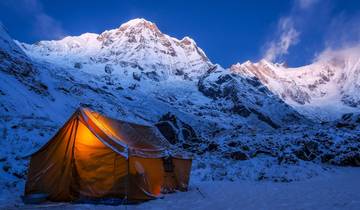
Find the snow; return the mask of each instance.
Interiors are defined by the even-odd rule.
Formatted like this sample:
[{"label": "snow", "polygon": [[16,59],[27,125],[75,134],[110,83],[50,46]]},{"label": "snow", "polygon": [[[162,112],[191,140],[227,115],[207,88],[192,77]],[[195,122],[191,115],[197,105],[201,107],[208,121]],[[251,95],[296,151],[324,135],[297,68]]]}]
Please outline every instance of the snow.
[{"label": "snow", "polygon": [[[196,45],[195,41],[187,36],[180,40],[162,33],[155,24],[142,18],[136,18],[123,24],[118,28],[105,31],[100,34],[85,33],[79,36],[72,36],[56,41],[43,41],[31,45],[23,43],[20,45],[30,57],[69,67],[73,67],[77,63],[83,64],[84,70],[94,74],[99,74],[107,63],[120,70],[114,72],[119,75],[127,68],[139,68],[138,73],[151,73],[156,72],[158,80],[191,78],[195,80],[213,66],[212,62],[207,58],[205,53]],[[360,60],[359,55],[360,47],[356,46],[344,49],[326,50],[315,59],[313,63],[305,66],[290,69],[283,64],[274,64],[264,59],[256,63],[248,61],[242,64],[236,64],[231,67],[231,71],[246,77],[256,77],[272,92],[302,114],[316,121],[327,121],[339,119],[343,114],[351,112],[359,112],[360,96],[356,87],[360,85],[359,66]]]},{"label": "snow", "polygon": [[360,46],[354,46],[343,49],[333,50],[326,50],[315,59],[313,63],[305,66],[294,68],[287,67],[283,64],[274,64],[263,59],[257,63],[253,63],[248,61],[242,64],[235,64],[230,68],[232,72],[245,76],[257,78],[274,93],[298,111],[306,116],[315,120],[328,121],[339,119],[343,114],[353,112],[359,112],[360,96],[357,90],[360,83]]},{"label": "snow", "polygon": [[[353,115],[350,122],[314,123],[299,115],[296,110],[309,116],[322,118],[328,116],[333,119],[335,114],[339,116],[345,112],[355,112],[359,109],[345,104],[342,97],[348,94],[347,102],[356,101],[358,90],[359,61],[353,50],[338,59],[322,59],[304,67],[290,68],[263,60],[255,64],[248,62],[226,69],[212,63],[191,38],[176,39],[161,33],[153,23],[139,19],[98,35],[89,33],[56,41],[44,41],[31,45],[12,41],[6,31],[0,27],[0,51],[12,58],[0,63],[0,135],[2,139],[0,143],[0,203],[9,207],[38,208],[34,206],[24,206],[20,200],[24,187],[28,162],[24,155],[37,150],[53,135],[79,106],[88,106],[111,117],[139,123],[154,124],[168,112],[193,128],[198,136],[197,141],[181,139],[176,146],[183,147],[187,144],[194,157],[192,172],[192,187],[189,192],[167,195],[162,199],[127,208],[181,209],[186,202],[198,209],[210,207],[234,209],[241,205],[250,208],[281,208],[283,204],[301,209],[335,207],[350,209],[358,202],[358,190],[353,187],[359,182],[354,178],[359,175],[358,169],[337,168],[333,165],[349,165],[348,161],[355,161],[359,152],[360,121],[359,115]],[[308,160],[300,155],[306,151],[306,144],[317,145],[315,150],[316,158]],[[115,208],[110,206],[76,205],[62,204],[58,208],[76,208],[80,209],[105,208]],[[248,116],[237,113],[233,110],[235,105],[242,105],[249,111]],[[230,156],[235,152],[242,153],[247,158],[239,160]],[[309,86],[320,80],[325,83],[311,91]],[[195,189],[198,185],[207,197],[203,200]],[[276,129],[271,127],[266,117],[280,126]],[[327,162],[323,164],[324,155],[334,155]],[[29,65],[33,71],[23,72]],[[345,179],[346,184],[341,186],[340,179]],[[105,72],[106,66],[114,70]],[[324,74],[330,82],[321,78]],[[213,198],[211,192],[216,192],[217,196]],[[340,195],[347,190],[350,194]],[[316,186],[320,190],[312,191]],[[332,53],[327,58],[334,57]],[[345,159],[350,154],[350,160]],[[331,188],[333,181],[335,188]]]},{"label": "snow", "polygon": [[32,45],[23,43],[20,44],[30,57],[63,64],[63,66],[71,66],[75,63],[81,63],[85,65],[93,65],[109,63],[114,65],[129,66],[136,66],[141,69],[147,71],[156,71],[163,79],[176,74],[181,76],[187,73],[189,77],[195,77],[205,72],[212,64],[203,52],[190,37],[185,37],[180,41],[162,33],[154,23],[141,19],[135,19],[123,24],[118,28],[105,31],[100,34],[85,33],[79,36],[70,36],[58,41],[41,41]]},{"label": "snow", "polygon": [[151,24],[155,24],[143,18],[135,18],[133,19],[132,19],[125,23],[121,24],[120,28],[126,26],[128,27],[133,26],[140,24],[146,23]]},{"label": "snow", "polygon": [[310,179],[303,181],[288,183],[277,183],[265,181],[261,182],[247,181],[240,181],[232,182],[224,181],[202,182],[192,182],[189,192],[179,192],[172,194],[165,195],[163,199],[159,199],[142,203],[137,205],[118,206],[102,205],[78,204],[55,203],[46,205],[24,205],[18,200],[13,203],[7,203],[7,198],[2,197],[3,209],[41,209],[47,207],[54,209],[76,209],[80,210],[91,209],[127,209],[131,210],[150,209],[158,210],[159,209],[195,209],[199,210],[226,209],[270,209],[287,209],[298,210],[315,209],[324,210],[341,209],[354,210],[359,209],[360,203],[360,169],[356,168],[337,168],[332,172]]}]

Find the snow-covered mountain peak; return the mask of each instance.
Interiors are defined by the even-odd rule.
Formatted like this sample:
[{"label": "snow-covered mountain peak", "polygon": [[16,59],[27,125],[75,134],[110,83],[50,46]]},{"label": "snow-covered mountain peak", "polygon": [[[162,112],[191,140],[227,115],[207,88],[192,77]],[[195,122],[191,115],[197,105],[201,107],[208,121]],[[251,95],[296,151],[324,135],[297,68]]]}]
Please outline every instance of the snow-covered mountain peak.
[{"label": "snow-covered mountain peak", "polygon": [[143,18],[137,18],[133,19],[128,21],[128,22],[121,24],[121,26],[117,29],[121,30],[125,30],[130,28],[147,29],[155,31],[159,31],[159,30],[155,23],[154,23]]},{"label": "snow-covered mountain peak", "polygon": [[310,117],[325,119],[335,119],[348,112],[357,112],[360,105],[360,95],[358,89],[360,86],[360,47],[356,46],[355,47],[347,48],[340,50],[326,50],[315,59],[314,62],[308,65],[294,68],[289,67],[285,64],[272,63],[263,59],[256,63],[248,62],[231,66],[230,70],[234,73],[249,77],[256,78],[274,93],[286,102],[296,108],[302,113]]},{"label": "snow-covered mountain peak", "polygon": [[132,26],[140,24],[145,24],[143,23],[150,24],[154,24],[154,23],[143,18],[136,18],[132,19],[128,21],[125,23],[121,24],[121,26],[119,27],[126,26]]},{"label": "snow-covered mountain peak", "polygon": [[140,42],[144,42],[157,41],[157,39],[164,38],[165,35],[161,32],[155,24],[142,18],[138,18],[129,21],[123,24],[118,28],[105,31],[99,35],[98,40],[106,46],[110,45],[118,40],[123,41],[125,39],[130,42],[135,43]]},{"label": "snow-covered mountain peak", "polygon": [[[176,76],[191,79],[197,78],[204,73],[213,65],[202,50],[196,45],[195,41],[188,37],[179,40],[162,33],[154,23],[138,17],[123,24],[118,28],[104,31],[100,34],[86,33],[79,36],[69,36],[61,40],[43,41],[31,45],[23,43],[21,45],[30,57],[42,60],[47,60],[67,66],[74,66],[75,63],[79,63],[86,69],[91,69],[95,66],[103,72],[104,66],[108,64],[113,65],[115,69],[127,69],[130,71],[141,71],[135,74],[149,73],[157,78],[156,80],[164,80],[171,76]],[[120,71],[114,71],[119,73]]]},{"label": "snow-covered mountain peak", "polygon": [[181,43],[185,45],[196,45],[195,41],[191,38],[187,36],[186,36],[180,40],[180,44]]}]

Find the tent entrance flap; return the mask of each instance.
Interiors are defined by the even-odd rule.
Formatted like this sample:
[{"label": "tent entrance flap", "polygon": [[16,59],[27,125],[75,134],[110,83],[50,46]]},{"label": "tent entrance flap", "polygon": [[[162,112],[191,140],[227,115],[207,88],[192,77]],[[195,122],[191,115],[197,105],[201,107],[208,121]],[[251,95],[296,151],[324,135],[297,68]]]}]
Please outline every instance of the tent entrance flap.
[{"label": "tent entrance flap", "polygon": [[80,197],[89,198],[91,197],[96,198],[102,198],[102,197],[119,195],[124,196],[125,186],[126,169],[124,167],[126,164],[126,159],[113,151],[113,150],[104,144],[81,122],[79,124],[75,147],[75,167],[78,174],[79,192]]}]

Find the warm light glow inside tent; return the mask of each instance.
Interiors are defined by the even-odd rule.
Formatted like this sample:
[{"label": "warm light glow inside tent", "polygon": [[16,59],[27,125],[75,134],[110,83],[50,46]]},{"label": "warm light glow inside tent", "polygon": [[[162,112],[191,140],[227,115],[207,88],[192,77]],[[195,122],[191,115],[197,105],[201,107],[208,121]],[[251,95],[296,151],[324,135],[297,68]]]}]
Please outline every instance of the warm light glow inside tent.
[{"label": "warm light glow inside tent", "polygon": [[135,124],[106,117],[89,109],[79,109],[73,115],[50,141],[37,152],[32,155],[25,191],[25,195],[29,197],[40,194],[45,196],[47,200],[58,201],[72,201],[88,199],[109,198],[119,198],[129,200],[146,200],[158,197],[162,193],[170,192],[176,190],[186,190],[188,186],[191,164],[191,158],[172,146],[154,126]]}]

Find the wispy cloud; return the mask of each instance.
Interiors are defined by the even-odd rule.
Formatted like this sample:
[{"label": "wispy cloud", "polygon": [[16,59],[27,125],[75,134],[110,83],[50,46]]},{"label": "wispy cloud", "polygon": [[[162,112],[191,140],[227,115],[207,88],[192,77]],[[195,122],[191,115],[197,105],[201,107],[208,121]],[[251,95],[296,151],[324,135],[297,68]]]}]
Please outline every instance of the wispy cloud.
[{"label": "wispy cloud", "polygon": [[45,38],[60,38],[64,36],[65,34],[65,32],[60,23],[50,16],[45,13],[40,13],[35,15],[35,21],[34,32],[37,33]]},{"label": "wispy cloud", "polygon": [[305,10],[310,8],[320,0],[298,0],[294,3],[296,4],[300,7],[299,8],[304,10],[305,8]]},{"label": "wispy cloud", "polygon": [[313,62],[322,60],[323,61],[327,61],[333,59],[347,59],[351,58],[360,59],[360,30],[359,26],[360,20],[360,12],[353,14],[349,15],[342,13],[332,18],[324,36],[324,49],[318,53],[314,55]]},{"label": "wispy cloud", "polygon": [[281,18],[278,24],[278,30],[280,34],[280,37],[268,43],[268,48],[265,53],[265,54],[264,58],[270,61],[274,61],[281,57],[282,56],[288,53],[289,46],[290,47],[298,43],[298,38],[300,33],[294,28],[294,25],[292,19],[288,17],[284,17],[286,18]]},{"label": "wispy cloud", "polygon": [[328,28],[325,34],[325,44],[326,48],[335,48],[333,49],[340,48],[350,47],[356,45],[360,43],[360,26],[359,28],[360,20],[360,12],[355,14],[349,15],[342,13],[336,16],[332,19]]},{"label": "wispy cloud", "polygon": [[45,11],[43,6],[41,2],[37,0],[19,0],[17,1],[4,1],[0,2],[0,5],[6,6],[7,8],[18,12],[25,16],[31,20],[32,32],[38,36],[43,39],[54,39],[63,37],[66,33],[62,26],[60,21],[57,20],[51,16]]},{"label": "wispy cloud", "polygon": [[277,29],[275,31],[274,35],[272,35],[272,39],[265,44],[265,49],[263,57],[268,60],[273,62],[277,62],[282,61],[283,56],[289,53],[289,48],[299,43],[300,41],[301,29],[302,22],[301,18],[307,15],[308,11],[311,11],[313,7],[319,0],[296,0],[294,3],[292,8],[288,15],[280,18],[277,25]]},{"label": "wispy cloud", "polygon": [[[304,44],[304,48],[311,49],[306,51],[310,53],[312,49],[313,54],[307,56],[308,62],[318,60],[320,55],[328,54],[328,52],[345,51],[348,47],[353,52],[360,49],[360,29],[359,25],[360,21],[360,12],[351,13],[345,10],[339,10],[336,3],[328,0],[295,0],[288,14],[280,18],[277,23],[277,27],[274,33],[269,36],[269,40],[265,44],[263,48],[263,57],[268,60],[274,62],[283,62],[290,58],[299,57],[299,55],[288,55],[292,53],[291,48],[299,44]],[[312,45],[306,45],[305,43],[310,44]]]}]

